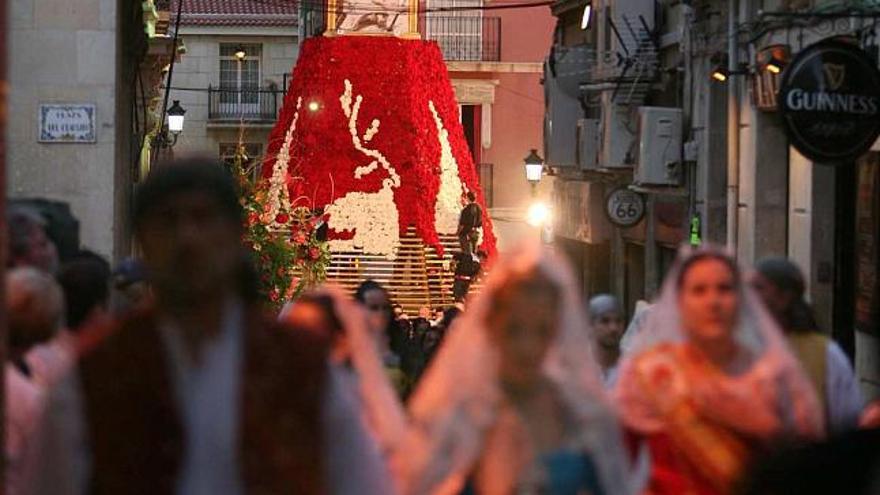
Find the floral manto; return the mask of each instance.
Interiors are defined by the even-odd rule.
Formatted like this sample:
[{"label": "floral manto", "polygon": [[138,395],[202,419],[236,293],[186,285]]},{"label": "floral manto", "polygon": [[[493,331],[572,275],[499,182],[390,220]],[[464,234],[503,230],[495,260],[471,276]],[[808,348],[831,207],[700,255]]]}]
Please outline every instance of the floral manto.
[{"label": "floral manto", "polygon": [[[279,120],[269,137],[268,152],[262,171],[268,185],[269,216],[277,214],[298,197],[327,214],[330,253],[357,250],[395,260],[401,237],[411,228],[424,243],[443,255],[439,234],[455,234],[463,193],[473,191],[485,209],[474,163],[459,120],[458,108],[442,55],[436,43],[387,37],[342,36],[309,39],[303,44]],[[489,219],[485,221],[482,247],[491,257],[495,252],[495,239]]]}]

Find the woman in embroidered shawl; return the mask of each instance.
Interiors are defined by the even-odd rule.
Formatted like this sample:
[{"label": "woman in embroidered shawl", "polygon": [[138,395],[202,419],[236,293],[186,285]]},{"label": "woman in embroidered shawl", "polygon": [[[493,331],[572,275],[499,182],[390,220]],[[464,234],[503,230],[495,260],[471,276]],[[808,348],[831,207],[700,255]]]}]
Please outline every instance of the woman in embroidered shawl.
[{"label": "woman in embroidered shawl", "polygon": [[811,385],[785,344],[778,329],[742,280],[738,266],[732,258],[711,247],[690,251],[683,250],[676,265],[668,276],[659,302],[652,309],[644,328],[623,360],[615,394],[622,419],[628,431],[646,442],[651,454],[652,464],[649,494],[728,494],[749,461],[781,437],[816,438],[822,436],[822,412]]},{"label": "woman in embroidered shawl", "polygon": [[615,495],[632,493],[621,430],[604,395],[600,373],[594,357],[582,305],[567,266],[552,255],[532,245],[499,262],[468,310],[456,319],[405,411],[393,391],[362,319],[350,302],[336,296],[337,311],[348,335],[365,411],[394,471],[399,491],[405,495],[544,493],[556,495]]}]

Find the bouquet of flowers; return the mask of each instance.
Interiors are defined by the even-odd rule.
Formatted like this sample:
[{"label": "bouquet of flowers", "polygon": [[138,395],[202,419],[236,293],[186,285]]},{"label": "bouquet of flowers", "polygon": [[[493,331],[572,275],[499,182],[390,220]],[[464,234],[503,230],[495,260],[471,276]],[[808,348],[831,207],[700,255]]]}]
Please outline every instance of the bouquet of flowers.
[{"label": "bouquet of flowers", "polygon": [[269,180],[260,178],[254,179],[253,167],[261,164],[262,160],[255,160],[252,166],[243,146],[239,146],[233,160],[233,169],[240,191],[240,200],[246,216],[243,242],[253,256],[259,277],[261,293],[273,307],[279,308],[286,302],[296,298],[305,290],[324,281],[327,267],[330,263],[330,253],[326,237],[326,218],[322,210],[316,210],[305,205],[283,204],[272,204]]}]

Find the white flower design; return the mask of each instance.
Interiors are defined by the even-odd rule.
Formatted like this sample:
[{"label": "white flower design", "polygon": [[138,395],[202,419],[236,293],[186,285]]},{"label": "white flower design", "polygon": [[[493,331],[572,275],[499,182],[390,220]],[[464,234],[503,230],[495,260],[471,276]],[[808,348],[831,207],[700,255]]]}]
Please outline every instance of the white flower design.
[{"label": "white flower design", "polygon": [[400,177],[383,154],[376,150],[365,148],[362,142],[369,142],[378,133],[379,123],[378,119],[373,120],[370,127],[361,139],[357,127],[357,121],[363,98],[361,94],[353,98],[353,88],[351,83],[347,78],[344,82],[345,90],[340,99],[343,111],[349,119],[349,129],[354,147],[363,154],[374,159],[368,165],[359,167],[355,171],[355,178],[361,178],[376,170],[380,164],[388,173],[395,188],[400,186]]},{"label": "white flower design", "polygon": [[400,176],[381,152],[365,147],[379,131],[380,120],[374,119],[362,137],[357,128],[358,115],[363,99],[362,95],[353,96],[353,89],[350,81],[345,79],[345,90],[339,99],[344,113],[349,120],[348,123],[353,145],[357,150],[372,159],[367,165],[356,167],[354,174],[355,178],[360,179],[381,167],[387,171],[389,177],[382,181],[382,188],[377,192],[352,191],[334,201],[325,209],[329,216],[328,226],[336,232],[353,232],[353,238],[348,240],[330,240],[330,249],[336,253],[361,249],[368,254],[380,254],[391,260],[396,259],[396,252],[399,241],[399,215],[394,200],[393,189],[400,186]]},{"label": "white flower design", "polygon": [[278,229],[284,227],[276,222],[276,218],[279,213],[289,211],[291,207],[289,192],[286,181],[290,159],[290,152],[294,134],[296,130],[300,107],[301,109],[302,97],[298,97],[296,105],[296,109],[291,124],[286,132],[285,139],[277,155],[273,168],[273,173],[269,180],[270,184],[268,194],[268,200],[269,210],[266,216],[271,217],[268,228],[273,229]]},{"label": "white flower design", "polygon": [[347,240],[330,240],[330,249],[335,252],[349,252],[361,248],[365,253],[385,255],[389,260],[396,259],[396,250],[399,239],[398,212],[395,204],[390,180],[385,179],[382,188],[376,193],[350,192],[327,207],[326,211],[330,216],[330,227],[339,232],[354,232],[354,238]]},{"label": "white flower design", "polygon": [[448,134],[434,105],[433,101],[429,101],[428,105],[434,119],[437,130],[438,140],[441,148],[440,163],[441,174],[440,179],[440,186],[435,205],[435,228],[438,233],[454,234],[457,230],[459,217],[462,208],[461,199],[463,192],[463,186],[459,174],[459,168],[457,162],[453,156]]}]

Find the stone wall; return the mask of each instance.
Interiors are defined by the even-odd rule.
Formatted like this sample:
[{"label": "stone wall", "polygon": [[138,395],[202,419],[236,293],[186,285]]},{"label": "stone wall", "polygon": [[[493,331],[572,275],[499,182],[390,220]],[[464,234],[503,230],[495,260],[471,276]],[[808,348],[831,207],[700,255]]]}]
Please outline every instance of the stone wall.
[{"label": "stone wall", "polygon": [[[106,256],[114,255],[116,233],[122,227],[115,217],[114,203],[120,165],[116,158],[117,0],[14,0],[9,3],[9,123],[7,140],[8,194],[12,197],[41,197],[68,202],[81,223],[81,244]],[[86,103],[96,105],[97,142],[85,144],[38,143],[38,105],[46,103]]]}]

